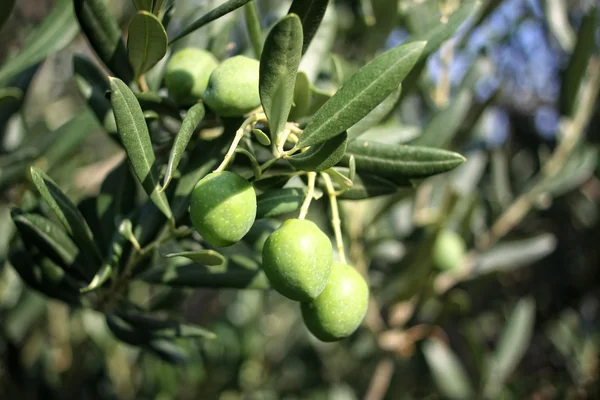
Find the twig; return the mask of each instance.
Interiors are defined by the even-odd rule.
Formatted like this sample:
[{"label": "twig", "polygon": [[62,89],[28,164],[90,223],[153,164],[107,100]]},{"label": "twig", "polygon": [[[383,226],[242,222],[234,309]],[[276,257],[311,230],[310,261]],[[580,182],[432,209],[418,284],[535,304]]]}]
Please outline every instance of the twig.
[{"label": "twig", "polygon": [[314,196],[315,183],[316,179],[316,172],[308,172],[308,187],[306,196],[300,210],[299,219],[305,219],[309,209],[312,200]]},{"label": "twig", "polygon": [[341,229],[341,223],[335,189],[331,180],[330,176],[326,173],[322,173],[321,175],[324,180],[327,190],[330,201],[330,205],[331,209],[332,217],[331,223],[334,231],[335,237],[338,253],[339,258],[342,263],[347,264],[345,255],[345,251]]}]

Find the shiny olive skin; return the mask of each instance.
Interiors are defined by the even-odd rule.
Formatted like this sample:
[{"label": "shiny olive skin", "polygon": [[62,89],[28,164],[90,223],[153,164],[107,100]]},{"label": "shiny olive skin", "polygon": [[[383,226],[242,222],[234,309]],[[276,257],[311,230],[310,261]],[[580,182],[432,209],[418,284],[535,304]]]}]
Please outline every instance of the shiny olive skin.
[{"label": "shiny olive skin", "polygon": [[211,74],[218,65],[218,60],[208,51],[193,47],[189,47],[178,51],[169,59],[166,68],[164,80],[170,95],[174,100],[180,104],[189,105],[194,103],[203,97],[209,81]]},{"label": "shiny olive skin", "polygon": [[459,267],[466,252],[466,246],[462,237],[454,231],[449,229],[444,229],[438,233],[433,249],[433,256],[434,264],[441,270],[452,270]]},{"label": "shiny olive skin", "polygon": [[205,104],[218,115],[226,117],[235,117],[242,116],[260,106],[259,83],[259,61],[243,56],[234,56],[222,62],[212,73],[204,97]]},{"label": "shiny olive skin", "polygon": [[206,241],[216,247],[226,247],[234,244],[243,238],[253,225],[256,215],[256,195],[253,187],[246,179],[235,173],[227,171],[222,171],[209,174],[197,183],[192,193],[190,203],[190,215],[193,225]]},{"label": "shiny olive skin", "polygon": [[326,342],[338,341],[349,336],[358,328],[367,312],[369,297],[369,288],[363,277],[351,266],[337,261],[333,263],[330,277],[324,290],[314,301],[300,304],[304,323],[311,333],[320,340]]},{"label": "shiny olive skin", "polygon": [[316,298],[324,289],[330,274],[331,266],[333,259],[333,252],[330,240],[318,227],[315,223],[307,220],[290,219],[285,222],[267,238],[262,251],[263,269],[273,288],[290,299],[298,301],[309,301]]}]

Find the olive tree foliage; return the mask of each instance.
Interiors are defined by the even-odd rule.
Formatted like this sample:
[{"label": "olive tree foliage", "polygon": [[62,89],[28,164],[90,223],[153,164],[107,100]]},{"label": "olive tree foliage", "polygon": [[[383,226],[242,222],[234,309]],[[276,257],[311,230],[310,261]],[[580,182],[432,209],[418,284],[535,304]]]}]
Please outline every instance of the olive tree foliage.
[{"label": "olive tree foliage", "polygon": [[[0,186],[3,191],[0,220],[0,261],[4,264],[0,284],[0,326],[9,342],[24,345],[42,314],[72,327],[48,340],[57,355],[69,348],[74,377],[92,373],[75,367],[105,352],[107,373],[119,396],[133,398],[137,389],[146,397],[155,389],[177,398],[177,379],[197,380],[208,394],[224,390],[273,393],[302,392],[283,379],[297,346],[310,346],[326,369],[351,386],[330,385],[330,389],[371,395],[395,389],[384,371],[390,359],[411,359],[418,343],[435,390],[448,398],[495,397],[503,391],[526,350],[534,330],[535,302],[526,296],[509,305],[492,353],[473,338],[482,356],[476,371],[456,354],[439,326],[446,315],[469,300],[457,286],[533,263],[553,252],[557,242],[549,232],[531,230],[516,238],[506,237],[544,200],[573,192],[594,173],[598,152],[584,137],[598,93],[600,71],[592,37],[597,25],[597,6],[588,9],[572,48],[561,94],[561,111],[566,122],[555,149],[511,198],[507,168],[498,153],[469,145],[485,126],[483,117],[501,92],[497,89],[483,100],[476,97],[476,86],[484,71],[476,61],[459,84],[431,83],[427,73],[428,62],[434,53],[456,46],[498,6],[498,1],[356,1],[296,0],[289,2],[242,0],[191,2],[176,0],[57,0],[49,16],[31,33],[21,50],[0,65]],[[344,302],[339,288],[325,289],[325,277],[313,297],[298,297],[303,306],[281,296],[294,276],[310,287],[303,257],[284,271],[270,272],[279,265],[262,265],[265,253],[273,261],[304,238],[301,229],[276,249],[262,247],[285,220],[311,219],[332,244],[334,258],[355,268],[369,286],[369,310],[357,331],[355,314],[336,350],[319,343],[300,322],[313,306],[327,301],[345,312],[367,306],[365,288]],[[60,97],[35,98],[47,65],[68,59],[70,77],[50,81],[63,87]],[[235,173],[243,199],[214,201],[227,182],[211,187],[206,178],[223,171]],[[111,366],[110,357],[138,354],[137,373]],[[369,366],[370,374],[326,360],[335,350],[338,363],[346,357]],[[309,329],[320,338],[331,337],[321,331],[318,309],[310,316]],[[157,361],[204,366],[205,370],[175,369]],[[148,365],[158,365],[173,376],[161,384],[153,381],[161,374]],[[388,40],[400,26],[410,34],[399,44]],[[429,111],[421,122],[412,115],[417,100]],[[50,355],[39,349],[32,362],[41,366]],[[326,378],[309,376],[302,384],[319,386]],[[0,17],[9,14],[14,1],[1,4]],[[223,213],[209,221],[205,215],[216,210]],[[95,345],[90,355],[76,352]],[[383,385],[369,376],[384,376]],[[50,375],[61,377],[56,365]],[[266,372],[278,364],[283,370]]]}]

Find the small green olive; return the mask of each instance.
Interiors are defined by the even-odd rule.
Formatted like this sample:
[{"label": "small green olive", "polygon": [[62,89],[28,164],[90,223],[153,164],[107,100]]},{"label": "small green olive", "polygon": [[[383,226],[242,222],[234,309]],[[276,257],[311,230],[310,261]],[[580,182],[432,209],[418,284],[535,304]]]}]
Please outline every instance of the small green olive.
[{"label": "small green olive", "polygon": [[227,171],[220,171],[211,173],[199,181],[192,192],[190,204],[190,215],[193,225],[207,242],[218,247],[224,247],[232,245],[240,240],[251,228],[256,216],[256,195],[253,187],[246,179],[235,173]]},{"label": "small green olive", "polygon": [[324,290],[314,301],[300,304],[304,322],[311,333],[321,341],[330,342],[340,340],[352,334],[358,327],[362,321],[367,311],[369,299],[369,290],[366,281],[353,267],[337,261],[333,263],[330,277]]},{"label": "small green olive", "polygon": [[307,220],[289,219],[270,235],[264,245],[262,254],[264,271],[273,288],[283,295],[293,300],[300,301],[309,301],[316,298],[324,289],[330,274],[331,266],[333,259],[333,252],[330,240],[313,222]]},{"label": "small green olive", "polygon": [[459,267],[462,260],[466,252],[466,246],[464,241],[458,233],[449,229],[444,229],[438,233],[433,250],[433,257],[435,265],[441,270],[451,270]]},{"label": "small green olive", "polygon": [[255,109],[260,105],[259,84],[259,61],[243,56],[234,56],[222,62],[212,73],[204,97],[205,103],[217,114],[221,116],[230,117],[241,116]]},{"label": "small green olive", "polygon": [[176,52],[170,59],[166,66],[165,79],[165,84],[171,96],[178,103],[187,105],[192,104],[203,97],[209,81],[210,76],[213,71],[218,65],[218,60],[209,52],[198,48],[190,47]]}]

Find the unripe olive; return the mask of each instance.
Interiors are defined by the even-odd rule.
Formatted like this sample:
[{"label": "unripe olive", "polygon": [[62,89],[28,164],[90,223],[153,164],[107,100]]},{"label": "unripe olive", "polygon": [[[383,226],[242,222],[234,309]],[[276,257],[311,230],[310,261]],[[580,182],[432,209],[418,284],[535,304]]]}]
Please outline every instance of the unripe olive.
[{"label": "unripe olive", "polygon": [[466,246],[464,241],[460,235],[454,231],[449,229],[445,229],[439,232],[435,241],[433,251],[433,257],[435,265],[442,270],[451,270],[460,266],[460,264],[466,252]]},{"label": "unripe olive", "polygon": [[243,56],[234,56],[222,62],[212,73],[204,97],[205,102],[217,115],[228,117],[241,116],[257,108],[260,104],[259,87],[259,61]]},{"label": "unripe olive", "polygon": [[203,97],[209,81],[210,76],[213,71],[218,65],[218,60],[209,52],[198,48],[190,47],[181,50],[177,52],[172,56],[167,64],[164,80],[169,93],[175,101],[181,104],[191,104]]},{"label": "unripe olive", "polygon": [[330,240],[313,222],[307,220],[289,219],[270,235],[264,245],[262,254],[264,271],[273,288],[283,295],[293,300],[300,301],[309,301],[316,298],[324,289],[330,274],[331,266],[333,259],[333,252]]},{"label": "unripe olive", "polygon": [[256,217],[256,195],[253,187],[246,179],[235,173],[227,171],[212,172],[198,182],[192,192],[190,204],[190,215],[193,225],[208,243],[218,247],[224,247],[232,245],[240,240],[250,229]]},{"label": "unripe olive", "polygon": [[321,341],[328,342],[340,340],[352,334],[358,327],[362,321],[367,311],[369,299],[369,291],[367,283],[361,275],[351,266],[335,261],[332,266],[331,274],[324,290],[314,301],[300,304],[304,322],[311,333]]}]

